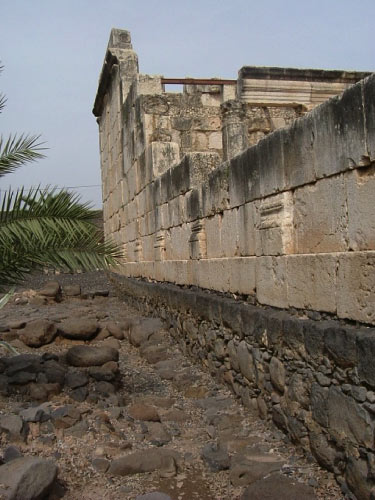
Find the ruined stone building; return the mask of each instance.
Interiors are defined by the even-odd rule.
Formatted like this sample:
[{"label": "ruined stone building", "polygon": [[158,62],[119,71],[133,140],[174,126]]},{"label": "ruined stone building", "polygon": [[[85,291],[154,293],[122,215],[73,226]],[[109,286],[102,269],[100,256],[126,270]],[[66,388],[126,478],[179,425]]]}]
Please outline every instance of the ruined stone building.
[{"label": "ruined stone building", "polygon": [[[160,313],[187,351],[230,387],[248,409],[258,411],[262,418],[270,418],[296,442],[312,452],[318,461],[338,475],[362,499],[374,487],[375,341],[375,166],[375,77],[365,73],[282,68],[242,67],[236,80],[178,80],[139,74],[137,55],[132,49],[129,31],[112,30],[93,110],[99,125],[105,235],[120,243],[127,258],[116,276],[122,275],[121,286],[130,299]],[[183,82],[183,93],[168,92],[168,83]]]}]

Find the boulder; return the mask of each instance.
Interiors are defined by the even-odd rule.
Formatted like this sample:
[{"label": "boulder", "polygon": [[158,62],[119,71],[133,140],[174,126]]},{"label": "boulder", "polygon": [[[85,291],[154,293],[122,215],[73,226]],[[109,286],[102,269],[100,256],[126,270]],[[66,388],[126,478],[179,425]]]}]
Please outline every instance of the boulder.
[{"label": "boulder", "polygon": [[79,411],[75,406],[71,405],[65,405],[58,408],[51,413],[51,417],[56,428],[61,428],[65,429],[71,427],[77,423],[81,419],[81,415]]},{"label": "boulder", "polygon": [[46,497],[52,487],[57,475],[57,467],[53,462],[33,456],[17,458],[1,466],[0,467],[0,497],[9,500],[37,500]]},{"label": "boulder", "polygon": [[163,327],[162,321],[158,318],[146,318],[138,324],[134,324],[130,326],[129,331],[129,340],[131,344],[137,347],[146,342],[155,334],[160,331]]},{"label": "boulder", "polygon": [[89,380],[88,376],[84,373],[82,372],[68,372],[65,377],[65,383],[69,388],[74,389],[84,386],[88,384]]},{"label": "boulder", "polygon": [[160,418],[159,414],[157,410],[154,406],[149,405],[140,403],[135,403],[129,407],[128,413],[132,418],[136,420],[147,421],[160,422]]},{"label": "boulder", "polygon": [[73,284],[71,285],[64,285],[63,288],[63,294],[66,296],[79,296],[81,293],[81,286],[78,284]]},{"label": "boulder", "polygon": [[156,470],[160,471],[164,477],[168,476],[171,477],[176,475],[176,452],[165,449],[155,449],[151,448],[133,453],[119,458],[112,461],[108,471],[109,474],[123,476],[141,473],[151,472]]},{"label": "boulder", "polygon": [[62,336],[68,338],[78,340],[89,340],[93,338],[97,332],[99,328],[98,323],[96,319],[84,318],[77,318],[75,319],[68,319],[62,322],[59,326],[59,330]]},{"label": "boulder", "polygon": [[122,329],[117,323],[113,321],[110,321],[106,323],[105,326],[109,333],[114,337],[119,340],[121,340],[124,338],[124,334]]},{"label": "boulder", "polygon": [[101,366],[110,361],[118,361],[119,355],[119,351],[111,347],[106,346],[96,347],[83,345],[73,346],[73,347],[69,349],[66,355],[66,360],[69,365],[79,367]]},{"label": "boulder", "polygon": [[46,283],[45,283],[43,287],[38,291],[38,294],[42,296],[54,298],[59,294],[60,290],[60,284],[56,281],[51,281]]},{"label": "boulder", "polygon": [[0,432],[6,434],[9,440],[20,441],[24,440],[24,436],[22,432],[23,430],[23,421],[21,417],[17,415],[9,414],[11,415],[4,415],[0,417]]},{"label": "boulder", "polygon": [[214,443],[207,443],[203,448],[201,452],[201,456],[204,461],[209,467],[211,471],[216,472],[223,470],[229,469],[230,463],[230,458],[227,451],[219,447]]}]

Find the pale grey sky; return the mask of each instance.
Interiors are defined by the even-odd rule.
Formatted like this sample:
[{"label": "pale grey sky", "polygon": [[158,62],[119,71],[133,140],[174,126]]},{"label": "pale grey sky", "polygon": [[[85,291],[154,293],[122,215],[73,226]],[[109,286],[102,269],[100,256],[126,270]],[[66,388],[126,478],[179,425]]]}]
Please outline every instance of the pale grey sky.
[{"label": "pale grey sky", "polygon": [[0,89],[8,98],[7,107],[0,116],[0,133],[21,132],[40,133],[49,148],[46,159],[23,167],[19,171],[0,180],[0,190],[21,185],[96,186],[78,189],[84,200],[92,200],[98,208],[101,202],[97,125],[91,111],[111,27],[131,30],[134,50],[138,53],[141,72],[169,77],[216,77],[235,78],[241,66],[248,65],[300,67],[375,71],[373,24],[375,16],[375,0],[267,0],[263,2],[256,0],[161,0],[3,0],[0,12],[0,59],[5,67],[0,79]]}]

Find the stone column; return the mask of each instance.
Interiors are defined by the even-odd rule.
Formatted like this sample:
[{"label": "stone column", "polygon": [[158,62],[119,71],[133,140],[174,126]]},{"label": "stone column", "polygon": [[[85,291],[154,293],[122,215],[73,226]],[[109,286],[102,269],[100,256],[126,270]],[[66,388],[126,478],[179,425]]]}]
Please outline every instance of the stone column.
[{"label": "stone column", "polygon": [[243,103],[238,100],[230,100],[225,102],[221,106],[222,115],[223,145],[223,156],[224,160],[229,160],[244,151],[247,147],[247,136],[246,117]]}]

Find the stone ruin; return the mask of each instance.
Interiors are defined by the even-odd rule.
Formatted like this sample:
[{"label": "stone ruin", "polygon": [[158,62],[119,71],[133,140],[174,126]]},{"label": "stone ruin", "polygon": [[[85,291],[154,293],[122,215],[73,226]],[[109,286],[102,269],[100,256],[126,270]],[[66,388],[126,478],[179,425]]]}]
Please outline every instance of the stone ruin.
[{"label": "stone ruin", "polygon": [[[285,68],[242,67],[237,80],[203,79],[175,79],[138,74],[138,60],[128,32],[114,29],[111,33],[93,110],[99,125],[105,235],[119,243],[125,251],[125,263],[112,276],[122,294],[132,303],[162,317],[185,351],[231,388],[246,407],[274,423],[330,470],[362,500],[374,496],[375,355],[375,252],[375,164],[375,76],[368,73]],[[166,92],[170,83],[183,83],[183,93]]]}]

